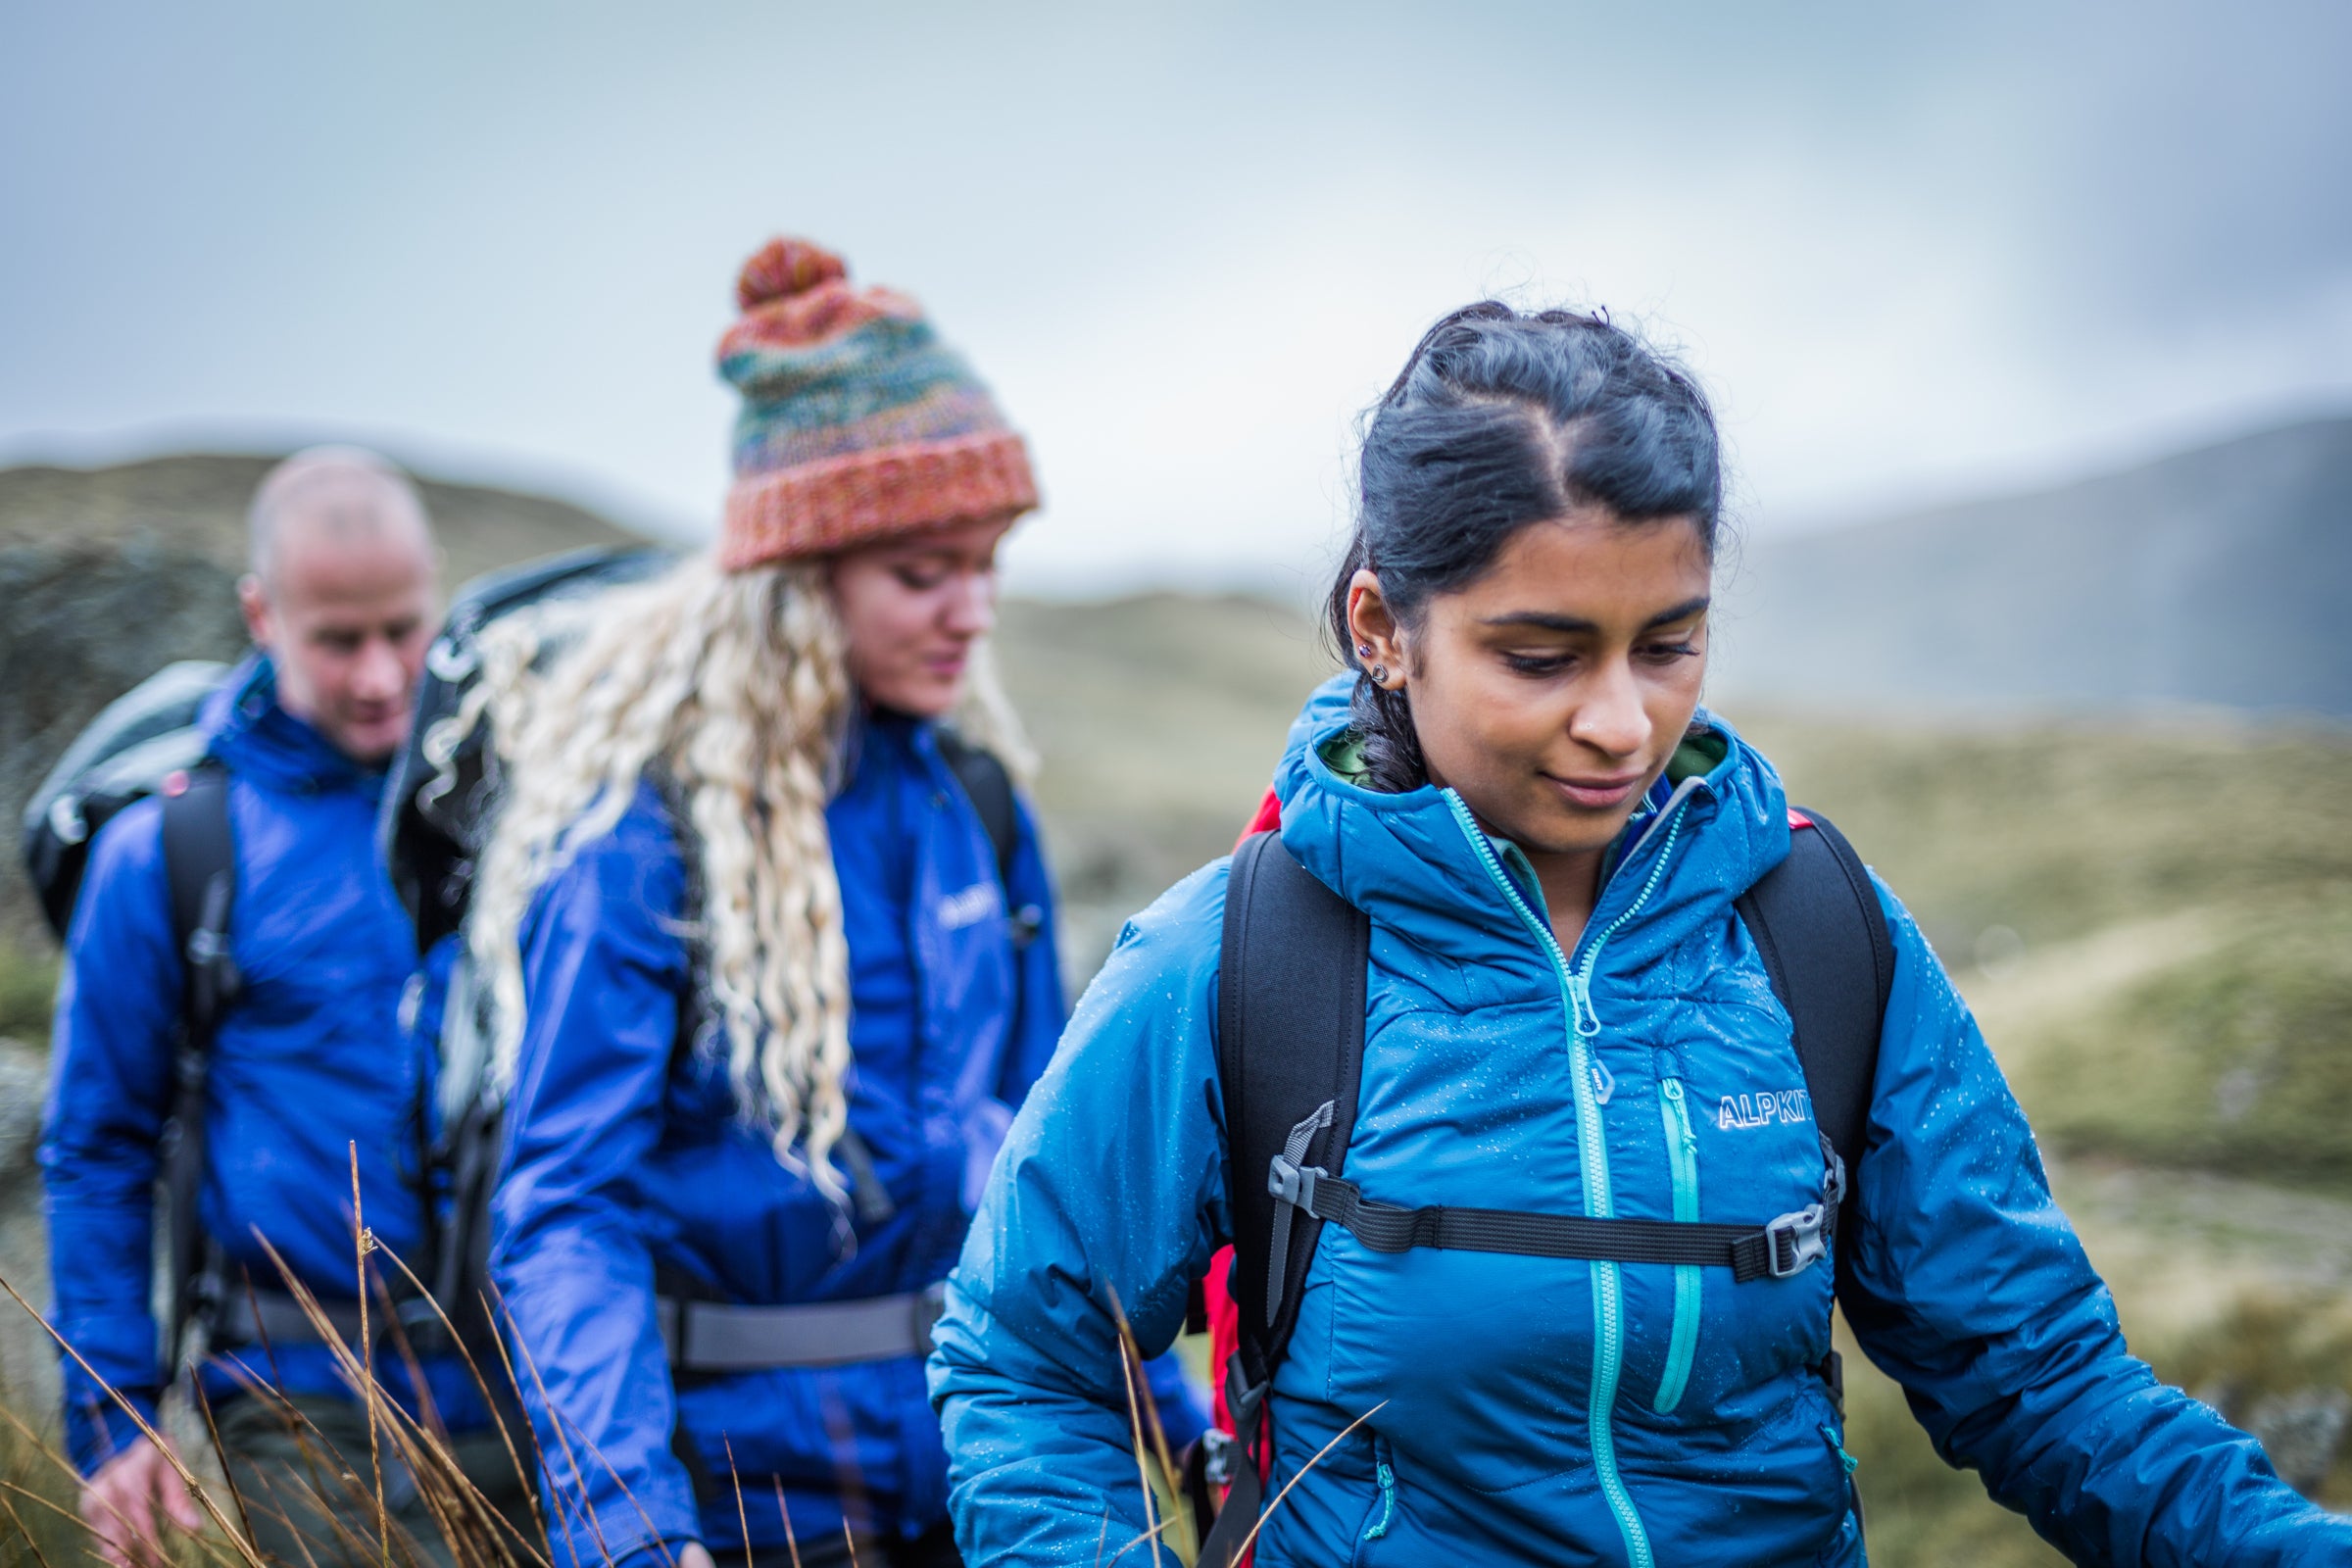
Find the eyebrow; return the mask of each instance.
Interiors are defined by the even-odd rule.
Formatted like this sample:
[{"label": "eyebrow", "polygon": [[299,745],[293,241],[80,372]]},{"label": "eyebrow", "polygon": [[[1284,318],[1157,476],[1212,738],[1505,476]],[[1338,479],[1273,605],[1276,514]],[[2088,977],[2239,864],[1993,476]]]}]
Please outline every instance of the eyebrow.
[{"label": "eyebrow", "polygon": [[[1600,629],[1595,622],[1585,618],[1544,612],[1525,611],[1486,618],[1480,624],[1498,627],[1524,627],[1573,634],[1592,634]],[[1647,631],[1691,617],[1708,610],[1711,604],[1710,596],[1698,596],[1651,616],[1642,624],[1641,630]]]}]

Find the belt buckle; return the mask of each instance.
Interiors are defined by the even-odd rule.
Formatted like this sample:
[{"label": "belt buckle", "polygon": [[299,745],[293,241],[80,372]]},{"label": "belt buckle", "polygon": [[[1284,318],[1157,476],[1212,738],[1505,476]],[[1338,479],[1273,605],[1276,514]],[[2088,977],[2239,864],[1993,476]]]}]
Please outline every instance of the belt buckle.
[{"label": "belt buckle", "polygon": [[[1767,1242],[1766,1273],[1777,1279],[1791,1277],[1827,1255],[1828,1246],[1824,1231],[1828,1212],[1821,1203],[1814,1203],[1801,1210],[1777,1217],[1765,1227]],[[1788,1260],[1783,1263],[1783,1242],[1787,1244]]]}]

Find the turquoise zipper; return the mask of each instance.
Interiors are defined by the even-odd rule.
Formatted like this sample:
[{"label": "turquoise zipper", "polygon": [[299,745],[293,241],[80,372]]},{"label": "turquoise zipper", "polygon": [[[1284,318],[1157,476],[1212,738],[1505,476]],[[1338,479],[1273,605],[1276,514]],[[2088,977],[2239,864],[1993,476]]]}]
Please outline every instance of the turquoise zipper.
[{"label": "turquoise zipper", "polygon": [[[1682,1398],[1694,1358],[1700,1323],[1703,1284],[1699,1266],[1684,1264],[1675,1268],[1675,1302],[1669,1352],[1653,1407],[1660,1414],[1672,1413]],[[1696,1142],[1689,1111],[1685,1087],[1679,1078],[1668,1077],[1661,1083],[1661,1107],[1673,1185],[1673,1218],[1679,1222],[1695,1222],[1700,1218],[1697,1188]]]},{"label": "turquoise zipper", "polygon": [[[1498,890],[1553,964],[1571,1023],[1570,1072],[1576,1106],[1587,1214],[1595,1218],[1612,1217],[1613,1207],[1600,1110],[1593,1098],[1590,1041],[1600,1032],[1600,1023],[1591,998],[1591,981],[1603,946],[1634,917],[1657,887],[1679,832],[1682,810],[1677,807],[1657,860],[1636,899],[1596,936],[1587,935],[1581,968],[1570,963],[1545,919],[1539,918],[1504,868],[1492,844],[1459,794],[1448,787],[1444,793],[1458,825]],[[1594,1290],[1595,1350],[1588,1416],[1598,1483],[1626,1543],[1632,1568],[1655,1568],[1644,1527],[1617,1467],[1612,1432],[1613,1408],[1623,1367],[1623,1306],[1621,1274],[1616,1262],[1591,1262]]]}]

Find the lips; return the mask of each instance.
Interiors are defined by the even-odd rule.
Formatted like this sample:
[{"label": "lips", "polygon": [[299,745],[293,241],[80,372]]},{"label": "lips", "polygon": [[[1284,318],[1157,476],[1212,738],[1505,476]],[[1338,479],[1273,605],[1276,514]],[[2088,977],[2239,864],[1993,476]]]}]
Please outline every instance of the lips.
[{"label": "lips", "polygon": [[1567,779],[1545,774],[1546,779],[1571,806],[1587,809],[1607,809],[1624,804],[1640,787],[1642,775],[1635,774],[1612,779]]}]

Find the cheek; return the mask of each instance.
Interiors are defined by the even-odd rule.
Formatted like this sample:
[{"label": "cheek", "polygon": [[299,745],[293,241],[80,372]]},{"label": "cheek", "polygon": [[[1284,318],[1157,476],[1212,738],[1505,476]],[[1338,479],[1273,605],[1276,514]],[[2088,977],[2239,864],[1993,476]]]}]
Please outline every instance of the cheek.
[{"label": "cheek", "polygon": [[861,683],[870,687],[912,659],[922,631],[930,616],[927,596],[907,590],[893,579],[886,578],[861,584],[854,594],[843,596],[840,608],[851,671]]},{"label": "cheek", "polygon": [[1550,715],[1531,696],[1531,684],[1475,661],[1433,660],[1412,682],[1412,710],[1416,734],[1431,767],[1449,781],[1472,784],[1487,777],[1525,772],[1527,760],[1542,754],[1549,734]]}]

